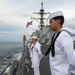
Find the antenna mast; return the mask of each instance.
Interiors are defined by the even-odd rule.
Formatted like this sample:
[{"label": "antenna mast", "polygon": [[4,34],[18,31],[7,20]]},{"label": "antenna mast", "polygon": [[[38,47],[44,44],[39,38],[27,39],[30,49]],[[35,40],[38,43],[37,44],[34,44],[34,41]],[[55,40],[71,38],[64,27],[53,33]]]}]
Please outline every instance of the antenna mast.
[{"label": "antenna mast", "polygon": [[48,18],[44,18],[44,15],[49,14],[51,14],[49,12],[45,13],[43,7],[43,2],[41,2],[41,8],[39,12],[35,12],[32,14],[39,14],[40,16],[40,18],[30,18],[33,19],[39,22],[39,26],[41,31],[45,25],[43,24],[45,24],[44,21],[45,20],[49,19]]}]

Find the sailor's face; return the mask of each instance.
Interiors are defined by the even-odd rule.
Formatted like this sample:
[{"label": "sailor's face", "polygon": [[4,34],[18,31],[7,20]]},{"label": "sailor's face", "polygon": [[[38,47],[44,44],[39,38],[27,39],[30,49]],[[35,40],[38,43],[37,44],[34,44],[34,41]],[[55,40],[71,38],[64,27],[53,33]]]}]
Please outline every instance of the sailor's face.
[{"label": "sailor's face", "polygon": [[32,39],[32,43],[35,43],[36,41],[36,39]]},{"label": "sailor's face", "polygon": [[57,21],[53,19],[51,19],[49,23],[50,23],[50,27],[52,31],[55,31],[57,27]]}]

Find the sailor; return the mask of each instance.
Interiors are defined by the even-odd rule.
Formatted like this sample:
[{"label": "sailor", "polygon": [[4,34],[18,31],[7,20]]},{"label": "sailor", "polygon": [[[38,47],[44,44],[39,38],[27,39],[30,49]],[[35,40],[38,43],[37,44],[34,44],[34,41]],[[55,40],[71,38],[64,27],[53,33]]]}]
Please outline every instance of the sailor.
[{"label": "sailor", "polygon": [[41,45],[38,41],[38,37],[36,36],[32,36],[32,41],[33,45],[31,49],[32,51],[32,62],[34,73],[34,75],[40,75],[40,71],[39,68],[40,64],[40,60],[41,60],[43,55],[42,54],[41,49]]},{"label": "sailor", "polygon": [[31,56],[31,50],[32,40],[30,38],[28,44],[28,49],[30,53],[30,58]]},{"label": "sailor", "polygon": [[[49,16],[49,21],[51,30],[56,32],[53,38],[52,37],[53,41],[55,38],[57,39],[55,41],[52,45],[52,47],[55,47],[50,49],[52,50],[49,52],[48,50],[49,54],[49,61],[51,73],[51,75],[72,75],[70,74],[75,75],[75,50],[73,48],[73,41],[72,36],[75,36],[75,32],[71,29],[67,27],[63,27],[64,20],[64,16],[62,11],[58,11],[51,13]],[[60,32],[59,36],[57,38],[55,37],[58,36],[56,35]]]},{"label": "sailor", "polygon": [[33,44],[32,45],[32,41],[33,40],[29,39],[28,48],[30,56],[30,68],[33,68],[32,61],[32,53],[31,48]]}]

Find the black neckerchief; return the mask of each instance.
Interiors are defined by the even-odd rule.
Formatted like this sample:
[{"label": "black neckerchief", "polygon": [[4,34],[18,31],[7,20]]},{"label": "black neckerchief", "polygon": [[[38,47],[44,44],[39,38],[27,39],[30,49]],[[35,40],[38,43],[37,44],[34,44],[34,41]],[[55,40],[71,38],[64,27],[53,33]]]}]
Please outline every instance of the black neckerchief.
[{"label": "black neckerchief", "polygon": [[35,42],[31,49],[32,50],[33,50],[33,46],[34,47],[36,43]]},{"label": "black neckerchief", "polygon": [[55,52],[54,45],[57,38],[61,32],[60,30],[56,35],[56,37],[54,32],[54,35],[52,37],[51,43],[45,54],[46,55],[48,55],[50,52],[51,49],[52,58],[53,57],[55,56]]}]

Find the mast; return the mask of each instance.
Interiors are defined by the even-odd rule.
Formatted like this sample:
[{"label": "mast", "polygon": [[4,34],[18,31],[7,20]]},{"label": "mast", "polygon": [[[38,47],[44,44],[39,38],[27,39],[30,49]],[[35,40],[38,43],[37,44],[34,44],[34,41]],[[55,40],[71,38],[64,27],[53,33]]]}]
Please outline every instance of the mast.
[{"label": "mast", "polygon": [[39,12],[35,12],[32,14],[34,14],[40,15],[40,18],[30,18],[33,19],[39,22],[40,31],[41,30],[42,30],[45,25],[44,19],[45,20],[46,20],[48,19],[43,17],[45,16],[43,15],[50,14],[49,12],[45,13],[43,7],[43,2],[41,2],[41,8]]}]

